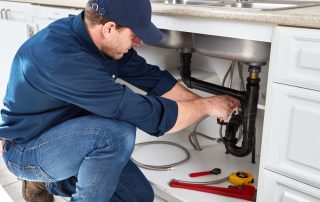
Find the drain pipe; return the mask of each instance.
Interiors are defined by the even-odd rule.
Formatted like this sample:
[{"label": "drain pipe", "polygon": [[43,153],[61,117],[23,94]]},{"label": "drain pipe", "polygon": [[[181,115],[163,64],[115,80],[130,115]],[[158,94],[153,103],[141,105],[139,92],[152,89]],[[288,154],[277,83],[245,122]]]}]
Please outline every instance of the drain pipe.
[{"label": "drain pipe", "polygon": [[219,95],[227,94],[241,100],[245,99],[245,92],[240,91],[228,88],[222,86],[199,80],[195,78],[191,77],[191,63],[192,53],[195,51],[192,49],[179,49],[178,51],[180,54],[180,62],[181,66],[180,73],[182,80],[187,87],[196,89],[204,91],[212,94]]},{"label": "drain pipe", "polygon": [[[252,152],[254,156],[255,146],[255,123],[257,111],[257,107],[259,95],[259,85],[260,79],[258,78],[258,74],[261,69],[259,68],[266,63],[253,64],[249,64],[249,77],[247,78],[246,91],[239,91],[196,79],[196,78],[191,77],[191,61],[193,49],[180,49],[180,58],[181,68],[180,73],[182,80],[187,87],[193,88],[217,95],[227,94],[234,97],[239,99],[241,104],[240,105],[239,114],[233,115],[228,123],[223,123],[226,124],[226,129],[225,136],[222,140],[225,145],[227,152],[235,156],[240,157],[246,156]],[[241,125],[243,125],[243,138],[241,146],[237,146],[237,141],[236,134]],[[252,157],[252,161],[254,164],[254,157]]]},{"label": "drain pipe", "polygon": [[[223,139],[223,141],[225,144],[227,151],[236,156],[241,157],[246,156],[252,152],[255,148],[255,130],[256,132],[255,124],[257,112],[257,107],[258,103],[259,93],[260,85],[259,87],[260,80],[258,74],[261,70],[261,66],[252,66],[251,67],[249,63],[249,77],[247,78],[246,91],[246,99],[241,102],[241,110],[238,115],[233,115],[230,120],[226,127],[225,136]],[[243,126],[243,138],[241,147],[237,146],[237,142],[236,133],[241,125]],[[253,160],[254,162],[254,155]]]}]

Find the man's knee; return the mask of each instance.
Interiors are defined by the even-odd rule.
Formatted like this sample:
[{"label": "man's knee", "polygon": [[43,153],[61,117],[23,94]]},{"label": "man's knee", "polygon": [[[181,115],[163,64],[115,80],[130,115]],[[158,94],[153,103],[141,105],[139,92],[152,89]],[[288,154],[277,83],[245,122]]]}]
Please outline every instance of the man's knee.
[{"label": "man's knee", "polygon": [[[136,131],[136,127],[129,123],[123,121],[113,120],[106,120],[105,125],[107,125],[104,130],[97,135],[96,142],[96,149],[102,149],[106,151],[108,153],[112,152],[118,156],[119,161],[123,160],[125,163],[129,159],[132,153],[135,146]],[[111,128],[109,127],[115,127],[113,128],[109,129]]]},{"label": "man's knee", "polygon": [[134,149],[135,145],[136,135],[136,127],[131,124],[127,123],[125,123],[124,126],[119,131],[120,138],[122,142],[124,147],[123,149],[125,149],[130,153],[132,153]]},{"label": "man's knee", "polygon": [[119,134],[114,142],[116,145],[114,149],[118,151],[120,153],[122,153],[122,156],[119,156],[119,158],[123,157],[123,160],[126,161],[130,158],[135,146],[136,133],[136,129],[133,125],[128,123],[124,123],[122,128],[119,128],[116,133]]}]

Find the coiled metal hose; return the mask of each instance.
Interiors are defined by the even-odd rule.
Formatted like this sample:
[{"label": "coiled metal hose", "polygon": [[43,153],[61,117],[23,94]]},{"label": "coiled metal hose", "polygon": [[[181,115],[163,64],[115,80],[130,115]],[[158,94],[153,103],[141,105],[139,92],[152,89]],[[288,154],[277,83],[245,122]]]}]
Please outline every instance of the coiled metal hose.
[{"label": "coiled metal hose", "polygon": [[185,154],[186,156],[184,159],[175,163],[165,165],[161,165],[157,166],[157,165],[144,164],[137,161],[133,158],[131,156],[131,160],[138,166],[149,170],[155,170],[164,171],[173,170],[175,166],[182,164],[190,159],[190,154],[188,150],[184,147],[176,143],[167,141],[150,141],[148,142],[137,143],[136,146],[136,147],[148,145],[155,144],[165,144],[174,146],[181,149]]}]

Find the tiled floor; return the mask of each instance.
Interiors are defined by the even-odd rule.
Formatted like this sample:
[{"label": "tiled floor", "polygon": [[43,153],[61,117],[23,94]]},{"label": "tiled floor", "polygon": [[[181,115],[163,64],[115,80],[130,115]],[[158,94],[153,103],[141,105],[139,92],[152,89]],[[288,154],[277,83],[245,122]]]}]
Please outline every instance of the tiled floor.
[{"label": "tiled floor", "polygon": [[[12,174],[8,171],[3,161],[3,159],[1,155],[0,156],[0,184],[7,193],[11,198],[13,202],[25,202],[22,196],[21,192],[22,188],[22,184],[20,180],[19,180]],[[68,201],[68,199],[63,197],[55,196],[55,202],[64,202]],[[10,202],[2,196],[0,191],[0,201],[3,202]],[[166,202],[163,199],[156,197],[154,201],[155,202]]]}]

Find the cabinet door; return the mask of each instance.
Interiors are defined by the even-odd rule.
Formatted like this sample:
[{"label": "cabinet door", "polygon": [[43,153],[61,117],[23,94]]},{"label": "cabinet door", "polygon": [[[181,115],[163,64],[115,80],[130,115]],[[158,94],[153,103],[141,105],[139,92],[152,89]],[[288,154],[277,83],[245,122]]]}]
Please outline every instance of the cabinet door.
[{"label": "cabinet door", "polygon": [[309,90],[275,83],[272,82],[268,96],[268,110],[265,115],[264,130],[264,136],[262,153],[264,161],[261,164],[266,168],[309,184],[320,188],[320,128],[320,91]]},{"label": "cabinet door", "polygon": [[29,36],[33,34],[32,24],[30,24],[23,22],[18,22],[7,20],[0,20],[0,27],[2,27],[5,29],[0,29],[0,85],[0,99],[1,101],[0,108],[2,108],[3,102],[3,98],[5,94],[7,84],[9,76],[11,64],[15,54],[18,49],[22,44],[25,41],[29,38]]},{"label": "cabinet door", "polygon": [[277,27],[275,31],[270,64],[271,68],[273,81],[294,85],[307,88],[312,89],[320,90],[320,30],[312,29],[301,28],[283,27]]},{"label": "cabinet door", "polygon": [[258,202],[320,202],[320,190],[316,188],[285,177],[267,170],[262,170],[262,173],[259,174],[259,179],[257,199]]}]

